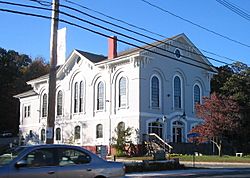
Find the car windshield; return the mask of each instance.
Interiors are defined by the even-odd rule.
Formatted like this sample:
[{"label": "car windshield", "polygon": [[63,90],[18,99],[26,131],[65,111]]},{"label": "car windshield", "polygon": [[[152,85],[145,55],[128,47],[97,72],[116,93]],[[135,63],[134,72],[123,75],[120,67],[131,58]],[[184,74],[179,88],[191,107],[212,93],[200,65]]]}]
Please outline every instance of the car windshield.
[{"label": "car windshield", "polygon": [[23,151],[25,147],[18,147],[14,149],[9,149],[9,150],[5,152],[0,154],[0,166],[2,166],[8,164],[14,159]]}]

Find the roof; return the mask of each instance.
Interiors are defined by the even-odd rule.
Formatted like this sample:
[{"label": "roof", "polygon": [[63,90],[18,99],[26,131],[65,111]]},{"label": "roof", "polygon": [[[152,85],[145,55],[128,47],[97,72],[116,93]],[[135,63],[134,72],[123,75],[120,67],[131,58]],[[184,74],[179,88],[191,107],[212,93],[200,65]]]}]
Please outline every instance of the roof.
[{"label": "roof", "polygon": [[100,55],[96,54],[83,51],[76,49],[77,53],[78,52],[85,57],[91,61],[91,62],[96,63],[100,62],[108,58],[106,57],[108,56]]},{"label": "roof", "polygon": [[24,92],[14,96],[16,98],[24,98],[25,97],[38,95],[34,90],[31,90]]}]

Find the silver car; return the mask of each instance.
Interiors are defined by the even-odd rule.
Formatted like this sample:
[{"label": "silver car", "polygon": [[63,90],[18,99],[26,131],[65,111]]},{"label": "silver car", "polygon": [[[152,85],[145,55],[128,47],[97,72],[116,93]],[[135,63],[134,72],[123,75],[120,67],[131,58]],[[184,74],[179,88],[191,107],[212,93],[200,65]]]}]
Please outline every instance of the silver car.
[{"label": "silver car", "polygon": [[106,178],[124,177],[125,173],[125,168],[123,163],[115,162],[111,162],[104,160],[93,153],[87,150],[77,146],[65,145],[48,144],[46,145],[38,145],[19,147],[16,149],[2,155],[0,155],[0,178],[44,178],[48,177],[53,178]]}]

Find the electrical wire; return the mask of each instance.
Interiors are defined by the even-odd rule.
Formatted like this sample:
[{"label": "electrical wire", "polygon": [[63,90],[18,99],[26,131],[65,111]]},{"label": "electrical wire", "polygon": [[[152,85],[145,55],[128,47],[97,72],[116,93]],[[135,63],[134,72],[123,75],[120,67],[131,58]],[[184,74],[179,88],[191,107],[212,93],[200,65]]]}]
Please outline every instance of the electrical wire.
[{"label": "electrical wire", "polygon": [[[66,2],[84,9],[98,14],[108,18],[114,20],[118,22],[120,22],[134,28],[147,32],[151,34],[156,35],[163,38],[171,40],[184,45],[185,46],[187,46],[188,45],[184,43],[176,40],[154,32],[138,26],[134,25],[123,20],[118,19],[111,16],[105,14],[101,12],[97,11],[85,6],[79,4],[71,1],[69,0],[63,0]],[[238,61],[225,56],[220,55],[210,51],[203,49],[195,47],[197,46],[191,45],[190,46],[194,48],[202,51],[208,54],[209,54],[222,58],[226,59],[232,62],[238,62]],[[214,58],[207,56],[205,56],[207,58],[213,60]],[[158,39],[153,38],[153,40],[157,41],[161,41]],[[196,55],[205,55],[194,52],[192,53],[196,53]],[[171,44],[170,44],[171,46],[176,47]],[[187,50],[183,48],[182,50]],[[144,34],[143,36],[145,37]],[[180,46],[179,48],[181,49]],[[150,38],[152,38],[151,36]]]},{"label": "electrical wire", "polygon": [[[167,58],[170,59],[183,63],[200,68],[206,70],[213,72],[215,72],[212,65],[210,65],[206,64],[206,66],[212,67],[212,68],[209,68],[198,65],[185,61],[178,59],[175,58],[158,52],[157,51],[153,51],[149,49],[142,47],[126,41],[119,39],[116,40],[118,41],[128,45],[153,53]],[[71,25],[85,30],[102,36],[108,38],[111,36],[105,34],[91,29],[77,24],[72,22],[70,22],[66,20],[60,19],[55,19],[63,23]],[[29,16],[37,17],[47,19],[51,19],[51,17],[38,14],[31,13],[14,10],[0,8],[0,11],[8,12],[11,13],[24,15]]]},{"label": "electrical wire", "polygon": [[[80,18],[75,16],[68,13],[62,12],[64,11],[60,11],[58,12],[69,17],[76,19],[85,23],[87,23],[94,26],[105,30],[110,32],[115,33],[122,36],[144,44],[151,47],[154,47],[161,50],[166,51],[170,53],[175,55],[176,54],[172,51],[171,51],[164,49],[161,48],[156,45],[155,45],[148,43],[145,42],[141,40],[139,40],[133,37],[131,37],[122,33],[118,32],[102,26],[86,20],[84,20]],[[7,2],[7,3],[5,2],[5,4],[13,5],[17,6],[33,8],[42,10],[46,10],[51,11],[51,9],[49,8],[40,7],[36,6],[29,5],[16,3]],[[206,63],[198,60],[192,59],[194,58],[188,57],[183,55],[182,57],[188,59],[192,61],[206,65],[208,64]],[[4,3],[3,1],[0,1],[0,3]],[[162,43],[161,40],[160,42]],[[226,62],[225,64],[227,65]]]},{"label": "electrical wire", "polygon": [[247,13],[243,11],[237,7],[235,6],[231,3],[225,0],[215,0],[222,5],[235,13],[240,16],[249,21],[250,21],[250,15]]},{"label": "electrical wire", "polygon": [[143,2],[151,6],[164,12],[169,14],[186,22],[191,24],[204,30],[218,36],[228,40],[230,41],[246,47],[250,48],[250,45],[243,43],[237,40],[236,40],[224,35],[217,32],[209,29],[198,24],[193,22],[192,21],[175,14],[165,9],[164,9],[161,7],[149,2],[150,1],[144,0],[140,0]]}]

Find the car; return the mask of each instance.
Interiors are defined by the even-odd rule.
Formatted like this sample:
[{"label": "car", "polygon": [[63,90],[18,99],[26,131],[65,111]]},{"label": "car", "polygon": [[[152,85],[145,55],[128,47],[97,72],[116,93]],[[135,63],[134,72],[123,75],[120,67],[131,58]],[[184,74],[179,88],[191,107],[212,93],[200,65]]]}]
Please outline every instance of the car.
[{"label": "car", "polygon": [[2,155],[0,155],[0,178],[44,178],[48,177],[53,178],[116,178],[125,177],[125,167],[123,163],[119,162],[106,161],[95,154],[81,147],[77,146],[70,145],[50,144],[46,144],[42,145],[21,146],[9,151]]}]

